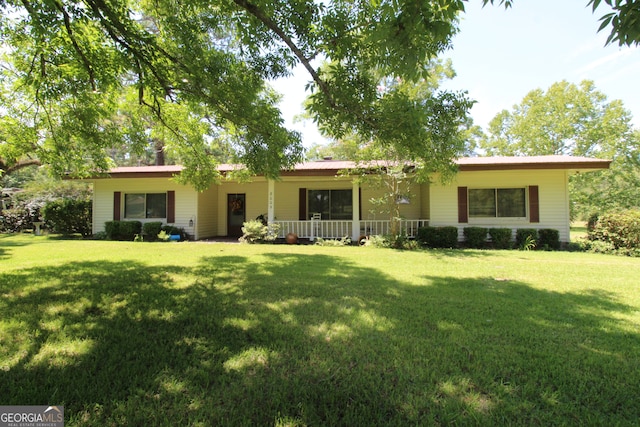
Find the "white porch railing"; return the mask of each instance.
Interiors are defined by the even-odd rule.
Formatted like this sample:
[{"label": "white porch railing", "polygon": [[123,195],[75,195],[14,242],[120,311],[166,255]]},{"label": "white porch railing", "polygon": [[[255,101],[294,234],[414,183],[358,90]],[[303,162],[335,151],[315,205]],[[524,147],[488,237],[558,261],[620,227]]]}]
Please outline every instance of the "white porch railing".
[{"label": "white porch railing", "polygon": [[[278,220],[273,222],[279,225],[279,230],[278,237],[283,238],[289,233],[294,233],[301,238],[308,238],[312,240],[319,237],[326,239],[338,239],[348,236],[352,238],[357,238],[360,236],[380,235],[389,234],[390,226],[390,220],[365,220],[359,221],[359,236],[352,236],[353,225],[353,221],[349,220],[310,220],[306,221],[292,220]],[[418,228],[429,225],[429,221],[424,219],[416,220],[401,220],[400,226],[404,233],[410,237],[416,237]]]},{"label": "white porch railing", "polygon": [[312,240],[318,237],[329,239],[339,239],[346,236],[351,237],[352,231],[352,221],[348,220],[338,220],[336,221],[322,220],[296,221],[293,220],[289,221],[273,221],[280,226],[278,237],[284,238],[289,233],[295,233],[301,238],[308,238]]},{"label": "white porch railing", "polygon": [[[361,220],[360,225],[361,235],[385,235],[390,233],[391,221],[387,220]],[[410,237],[415,238],[417,234],[418,228],[428,226],[429,222],[430,221],[422,219],[414,220],[408,220],[404,219],[400,221],[400,227],[403,233]]]}]

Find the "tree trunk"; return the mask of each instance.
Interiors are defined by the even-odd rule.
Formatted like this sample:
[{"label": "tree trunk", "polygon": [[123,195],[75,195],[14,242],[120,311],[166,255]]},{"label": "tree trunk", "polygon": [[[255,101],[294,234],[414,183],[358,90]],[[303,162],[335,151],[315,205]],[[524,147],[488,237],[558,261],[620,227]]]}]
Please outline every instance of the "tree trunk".
[{"label": "tree trunk", "polygon": [[164,166],[165,164],[164,147],[164,143],[163,141],[158,139],[154,139],[155,166]]}]

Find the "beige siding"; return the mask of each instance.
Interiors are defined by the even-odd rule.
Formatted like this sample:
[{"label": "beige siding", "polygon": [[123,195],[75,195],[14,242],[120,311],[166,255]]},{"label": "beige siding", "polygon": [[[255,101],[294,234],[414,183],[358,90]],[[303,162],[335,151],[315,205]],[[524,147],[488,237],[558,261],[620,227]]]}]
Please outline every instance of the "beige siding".
[{"label": "beige siding", "polygon": [[217,203],[218,197],[219,186],[213,184],[209,189],[197,194],[198,205],[197,207],[196,230],[196,238],[199,239],[210,237],[214,237],[219,235],[218,226],[218,218],[220,214]]},{"label": "beige siding", "polygon": [[245,194],[245,210],[246,220],[252,220],[262,214],[267,214],[268,192],[266,179],[258,177],[252,183],[243,183],[225,182],[219,186],[217,194],[218,215],[217,220],[217,235],[222,236],[227,235],[227,195],[232,194]]},{"label": "beige siding", "polygon": [[[389,220],[388,207],[379,206],[371,201],[382,198],[386,191],[384,188],[370,188],[363,184],[362,193],[362,209],[361,218],[368,220]],[[410,197],[409,204],[400,204],[400,217],[407,219],[426,219],[422,215],[423,207],[423,193],[417,183],[410,188]]]},{"label": "beige siding", "polygon": [[305,188],[309,190],[353,189],[352,179],[339,177],[335,178],[320,177],[316,178],[312,177],[301,177],[295,178],[291,177],[287,177],[279,181],[275,182],[274,191],[274,214],[276,220],[299,220],[299,192],[300,188]]},{"label": "beige siding", "polygon": [[427,182],[420,185],[420,219],[430,219],[430,183]]},{"label": "beige siding", "polygon": [[[181,185],[167,178],[122,178],[118,179],[100,179],[94,181],[93,233],[104,231],[105,222],[113,220],[113,193],[119,191],[123,195],[129,193],[157,193],[171,191],[175,191],[175,213],[176,221],[173,225],[184,229],[187,233],[194,234],[195,230],[189,227],[189,222],[196,214],[197,194],[193,188]],[[166,224],[166,218],[140,219],[141,222],[160,221]],[[122,210],[121,219],[126,220]],[[121,202],[121,209],[124,210],[124,202]]]},{"label": "beige siding", "polygon": [[[560,234],[560,240],[565,242],[569,241],[569,202],[567,182],[568,182],[567,172],[563,170],[542,170],[538,171],[502,171],[460,172],[451,184],[446,186],[435,184],[430,185],[430,225],[436,226],[457,225],[461,236],[463,227],[470,226],[524,228],[550,228],[557,229]],[[533,185],[539,185],[540,223],[530,223],[528,218],[520,219],[498,218],[469,218],[469,224],[458,224],[457,195],[457,188],[461,186],[471,188],[506,188],[527,187]]]},{"label": "beige siding", "polygon": [[[285,178],[275,183],[274,190],[274,214],[276,220],[299,220],[299,191],[301,187],[310,190],[354,189],[352,179],[347,177],[325,178],[299,177],[297,178]],[[384,190],[370,187],[363,185],[361,191],[361,203],[362,207],[361,214],[361,219],[388,219],[388,214],[382,212],[371,202],[371,198],[379,198],[384,194]],[[418,184],[411,189],[411,200],[409,204],[401,205],[401,216],[408,219],[422,219],[422,212],[428,210],[423,206],[428,205],[428,189],[426,193],[427,200],[423,200],[425,193]],[[265,213],[267,202],[265,197]]]},{"label": "beige siding", "polygon": [[104,226],[105,222],[113,220],[113,192],[118,190],[114,190],[112,185],[113,181],[111,180],[98,180],[93,183],[94,193],[93,191],[93,198],[92,229],[93,234],[104,231]]},{"label": "beige siding", "polygon": [[389,217],[389,215],[382,212],[381,211],[380,207],[376,206],[376,204],[372,203],[372,200],[378,199],[382,196],[383,192],[381,189],[370,188],[365,185],[363,185],[361,189],[361,219],[366,220],[387,220]]},{"label": "beige siding", "polygon": [[276,220],[299,220],[299,188],[306,188],[306,184],[301,182],[279,181],[274,184],[274,216]]}]

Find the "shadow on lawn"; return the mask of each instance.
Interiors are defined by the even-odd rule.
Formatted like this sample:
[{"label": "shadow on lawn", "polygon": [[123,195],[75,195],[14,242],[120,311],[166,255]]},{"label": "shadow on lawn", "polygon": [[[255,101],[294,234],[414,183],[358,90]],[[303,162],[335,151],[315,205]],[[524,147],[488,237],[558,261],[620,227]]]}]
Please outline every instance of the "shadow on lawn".
[{"label": "shadow on lawn", "polygon": [[64,404],[68,425],[184,425],[191,424],[271,425],[278,422],[310,425],[507,424],[558,424],[583,421],[628,423],[637,421],[638,410],[635,404],[640,376],[634,364],[640,354],[638,333],[626,332],[619,315],[633,310],[606,294],[563,294],[538,290],[519,282],[425,276],[423,286],[408,286],[375,270],[363,269],[337,257],[267,254],[268,261],[226,256],[203,258],[197,268],[147,266],[136,262],[80,262],[57,268],[34,268],[0,277],[1,311],[0,388],[3,404]]}]

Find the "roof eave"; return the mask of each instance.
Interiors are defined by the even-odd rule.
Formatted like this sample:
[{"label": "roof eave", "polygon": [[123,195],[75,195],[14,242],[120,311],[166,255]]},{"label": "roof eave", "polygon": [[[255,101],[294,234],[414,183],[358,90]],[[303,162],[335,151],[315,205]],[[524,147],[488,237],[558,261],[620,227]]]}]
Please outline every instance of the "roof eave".
[{"label": "roof eave", "polygon": [[470,171],[500,171],[523,170],[568,170],[578,172],[586,172],[596,170],[609,169],[611,160],[597,160],[599,161],[577,162],[564,162],[542,163],[518,163],[496,164],[467,164],[459,165],[459,171],[467,172]]}]

